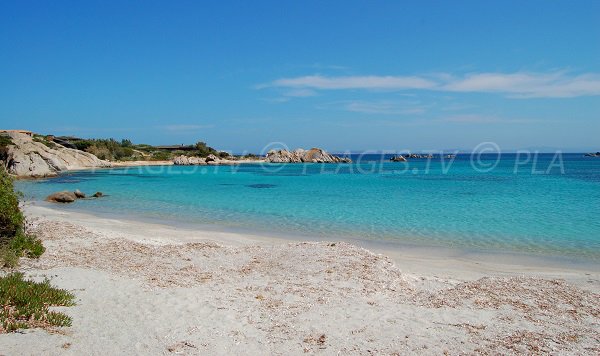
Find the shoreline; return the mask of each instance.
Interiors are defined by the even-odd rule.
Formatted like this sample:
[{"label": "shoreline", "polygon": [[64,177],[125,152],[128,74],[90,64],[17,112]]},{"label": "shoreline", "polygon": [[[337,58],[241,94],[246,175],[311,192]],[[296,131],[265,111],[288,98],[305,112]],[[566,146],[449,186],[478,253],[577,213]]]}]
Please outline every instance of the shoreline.
[{"label": "shoreline", "polygon": [[119,354],[350,354],[514,354],[539,353],[598,354],[600,342],[597,332],[600,322],[600,272],[517,265],[498,265],[488,258],[481,262],[466,261],[460,256],[445,258],[404,251],[395,255],[388,249],[386,255],[345,242],[300,242],[254,234],[179,228],[156,223],[104,218],[82,213],[27,205],[23,208],[30,224],[28,229],[43,241],[46,251],[39,259],[22,258],[19,270],[29,278],[40,280],[50,277],[52,285],[71,291],[76,297],[76,306],[56,308],[71,317],[74,323],[69,328],[31,329],[18,333],[0,334],[0,350],[6,355]]},{"label": "shoreline", "polygon": [[[594,261],[572,257],[469,249],[457,247],[423,246],[394,242],[335,237],[329,238],[300,234],[263,231],[216,225],[205,225],[189,223],[171,222],[162,220],[152,221],[135,216],[119,217],[94,213],[89,211],[75,212],[54,207],[51,203],[28,201],[23,206],[26,217],[41,218],[73,222],[113,233],[120,233],[137,242],[164,244],[179,244],[208,239],[220,243],[236,246],[255,244],[265,245],[306,242],[345,242],[391,258],[404,270],[420,274],[424,273],[431,275],[441,274],[453,278],[469,277],[474,278],[489,274],[500,275],[519,275],[530,272],[537,276],[551,278],[569,278],[569,276],[580,276],[569,281],[580,284],[576,279],[588,279],[580,275],[587,273],[594,274],[600,279],[600,264]],[[161,235],[160,238],[148,239],[147,236]]]}]

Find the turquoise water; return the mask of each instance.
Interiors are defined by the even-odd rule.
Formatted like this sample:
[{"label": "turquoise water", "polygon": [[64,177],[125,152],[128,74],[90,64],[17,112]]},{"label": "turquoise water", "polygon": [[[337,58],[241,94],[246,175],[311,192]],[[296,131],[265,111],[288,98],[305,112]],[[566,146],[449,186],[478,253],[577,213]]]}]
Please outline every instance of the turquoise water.
[{"label": "turquoise water", "polygon": [[366,156],[359,163],[335,165],[308,164],[304,165],[244,165],[232,167],[151,167],[72,172],[53,179],[17,182],[17,186],[29,200],[41,200],[54,191],[79,189],[90,195],[99,190],[110,196],[94,200],[81,200],[71,205],[59,205],[60,209],[83,211],[134,218],[249,229],[268,232],[302,234],[320,237],[343,237],[405,244],[580,257],[600,261],[600,159],[564,154],[558,159],[552,155],[539,155],[534,163],[520,164],[515,155],[503,155],[499,161],[493,155],[473,163],[469,156],[459,156],[455,159],[412,160],[408,163],[376,162],[368,160],[378,158]]}]

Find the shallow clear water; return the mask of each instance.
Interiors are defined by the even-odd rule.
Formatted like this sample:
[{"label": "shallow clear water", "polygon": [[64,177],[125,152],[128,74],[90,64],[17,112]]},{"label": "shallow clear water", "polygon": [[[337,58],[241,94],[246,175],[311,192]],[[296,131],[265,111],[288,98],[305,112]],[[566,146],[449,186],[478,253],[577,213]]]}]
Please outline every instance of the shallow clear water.
[{"label": "shallow clear water", "polygon": [[534,163],[521,164],[523,157],[504,155],[497,161],[495,156],[486,156],[474,163],[467,154],[454,159],[412,160],[408,163],[376,162],[368,161],[379,157],[365,156],[360,163],[335,165],[310,164],[221,166],[213,167],[150,167],[72,172],[53,179],[17,182],[17,186],[30,200],[41,200],[54,191],[79,189],[89,194],[100,191],[110,196],[95,200],[82,200],[59,208],[185,223],[209,224],[218,227],[239,227],[265,231],[376,240],[421,245],[567,256],[600,260],[600,159],[583,157],[579,154],[565,154],[558,158],[553,155],[538,155]]}]

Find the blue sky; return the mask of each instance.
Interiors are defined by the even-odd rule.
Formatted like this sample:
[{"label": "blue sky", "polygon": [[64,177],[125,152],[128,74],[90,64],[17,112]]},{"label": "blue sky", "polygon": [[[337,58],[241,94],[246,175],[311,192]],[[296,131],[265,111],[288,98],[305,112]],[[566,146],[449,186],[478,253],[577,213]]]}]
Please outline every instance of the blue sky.
[{"label": "blue sky", "polygon": [[25,1],[0,2],[0,127],[31,129],[40,133],[71,134],[86,137],[129,138],[138,143],[167,144],[191,143],[201,140],[224,150],[258,152],[271,142],[282,142],[292,148],[318,146],[333,150],[390,150],[469,149],[484,141],[495,141],[502,149],[557,148],[569,151],[600,150],[600,1],[172,1]]}]

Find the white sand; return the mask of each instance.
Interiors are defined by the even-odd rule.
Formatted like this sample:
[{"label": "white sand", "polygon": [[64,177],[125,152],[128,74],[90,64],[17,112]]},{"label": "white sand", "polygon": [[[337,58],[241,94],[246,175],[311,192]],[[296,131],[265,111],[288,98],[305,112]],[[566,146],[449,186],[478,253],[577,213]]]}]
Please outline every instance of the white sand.
[{"label": "white sand", "polygon": [[0,335],[0,354],[13,355],[44,354],[341,354],[374,354],[545,353],[597,354],[600,350],[600,272],[595,268],[567,268],[557,265],[545,266],[538,259],[491,262],[490,256],[428,256],[418,249],[406,251],[388,251],[392,259],[343,242],[293,242],[248,234],[189,230],[148,223],[106,219],[28,205],[26,212],[48,249],[40,260],[22,260],[22,269],[33,278],[50,277],[55,285],[73,291],[77,297],[77,306],[62,309],[73,318],[73,327],[49,330],[36,330]]}]

